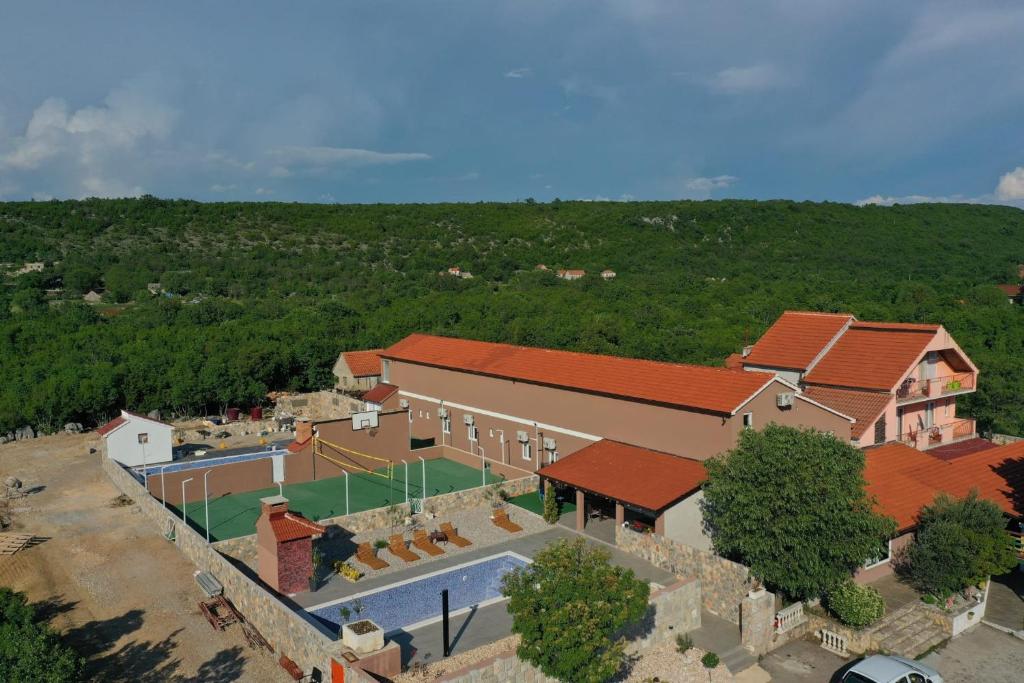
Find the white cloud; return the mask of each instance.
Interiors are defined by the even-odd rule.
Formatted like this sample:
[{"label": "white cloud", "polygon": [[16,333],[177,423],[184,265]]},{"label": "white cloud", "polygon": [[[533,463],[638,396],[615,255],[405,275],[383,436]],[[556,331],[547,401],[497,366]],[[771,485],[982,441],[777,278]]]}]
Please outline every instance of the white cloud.
[{"label": "white cloud", "polygon": [[237,184],[212,184],[209,189],[213,192],[220,193],[228,192],[237,189]]},{"label": "white cloud", "polygon": [[740,178],[730,175],[721,175],[713,177],[701,177],[691,178],[685,181],[684,185],[687,190],[703,193],[707,193],[729,187],[737,182]]},{"label": "white cloud", "polygon": [[1018,166],[1017,168],[1003,175],[1000,179],[995,193],[998,198],[1002,200],[1024,200],[1024,167]]},{"label": "white cloud", "polygon": [[786,74],[776,66],[771,64],[759,64],[748,66],[733,66],[721,70],[708,80],[708,85],[715,91],[726,94],[739,94],[776,89],[790,85],[793,81],[792,77]]},{"label": "white cloud", "polygon": [[429,154],[414,152],[380,152],[366,149],[319,146],[282,146],[269,151],[271,156],[280,163],[280,167],[286,168],[291,165],[320,167],[340,165],[345,166],[387,165],[432,159]]},{"label": "white cloud", "polygon": [[261,196],[270,195],[274,193],[274,190],[262,187],[255,188],[255,194]]},{"label": "white cloud", "polygon": [[591,82],[575,76],[574,76],[562,81],[561,84],[563,91],[567,96],[581,96],[588,97],[603,101],[607,103],[612,103],[618,100],[619,93],[617,87]]},{"label": "white cloud", "polygon": [[518,68],[512,69],[504,73],[504,77],[510,79],[521,79],[526,78],[532,75],[532,69],[528,67],[522,67]]}]

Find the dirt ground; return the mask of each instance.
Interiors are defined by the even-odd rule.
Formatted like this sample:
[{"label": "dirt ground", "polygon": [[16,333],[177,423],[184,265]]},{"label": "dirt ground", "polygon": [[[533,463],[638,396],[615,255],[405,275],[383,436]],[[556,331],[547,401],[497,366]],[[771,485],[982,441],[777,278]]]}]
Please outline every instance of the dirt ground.
[{"label": "dirt ground", "polygon": [[42,543],[12,556],[0,556],[0,585],[24,592],[87,659],[88,680],[162,682],[289,681],[272,655],[249,650],[239,625],[230,626],[225,632],[214,631],[199,612],[197,602],[203,597],[193,579],[195,568],[152,528],[135,506],[111,507],[118,492],[99,469],[99,454],[89,454],[89,448],[99,446],[95,434],[54,436],[0,445],[0,481],[13,474],[35,492],[11,503],[15,530],[46,538]]}]

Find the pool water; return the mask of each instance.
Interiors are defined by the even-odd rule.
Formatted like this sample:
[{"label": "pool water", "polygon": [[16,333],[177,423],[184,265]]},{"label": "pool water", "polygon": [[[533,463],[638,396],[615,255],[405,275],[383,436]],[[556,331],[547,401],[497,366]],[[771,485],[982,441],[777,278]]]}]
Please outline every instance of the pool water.
[{"label": "pool water", "polygon": [[[401,629],[417,627],[442,618],[441,591],[446,588],[449,592],[449,613],[501,600],[501,582],[504,575],[514,569],[527,566],[531,561],[515,553],[506,552],[500,554],[373,590],[307,609],[308,613],[316,617],[332,631],[339,629],[342,622],[351,622],[360,619],[372,619],[387,633]],[[341,607],[349,608],[350,613],[347,619],[341,616]],[[360,603],[362,610],[356,614],[355,603]]]}]

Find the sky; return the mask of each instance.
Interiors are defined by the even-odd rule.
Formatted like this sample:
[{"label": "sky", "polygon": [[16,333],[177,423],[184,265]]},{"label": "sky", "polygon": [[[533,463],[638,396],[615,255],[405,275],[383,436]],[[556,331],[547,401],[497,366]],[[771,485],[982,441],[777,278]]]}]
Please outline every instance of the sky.
[{"label": "sky", "polygon": [[942,201],[1024,204],[1024,2],[790,0],[470,1],[197,2],[65,2],[0,0],[0,200],[132,196],[143,194],[213,201],[392,202],[745,198],[891,203]]}]

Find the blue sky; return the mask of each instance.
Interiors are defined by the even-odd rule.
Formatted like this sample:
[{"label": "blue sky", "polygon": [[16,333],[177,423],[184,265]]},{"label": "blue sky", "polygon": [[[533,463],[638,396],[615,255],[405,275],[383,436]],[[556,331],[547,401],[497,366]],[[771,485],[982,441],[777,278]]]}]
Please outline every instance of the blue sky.
[{"label": "blue sky", "polygon": [[806,0],[623,2],[535,0],[444,2],[61,2],[0,0],[0,199],[137,195],[222,200],[369,202],[585,199],[778,198],[844,201],[975,201],[1024,205],[1024,2],[898,2]]}]

